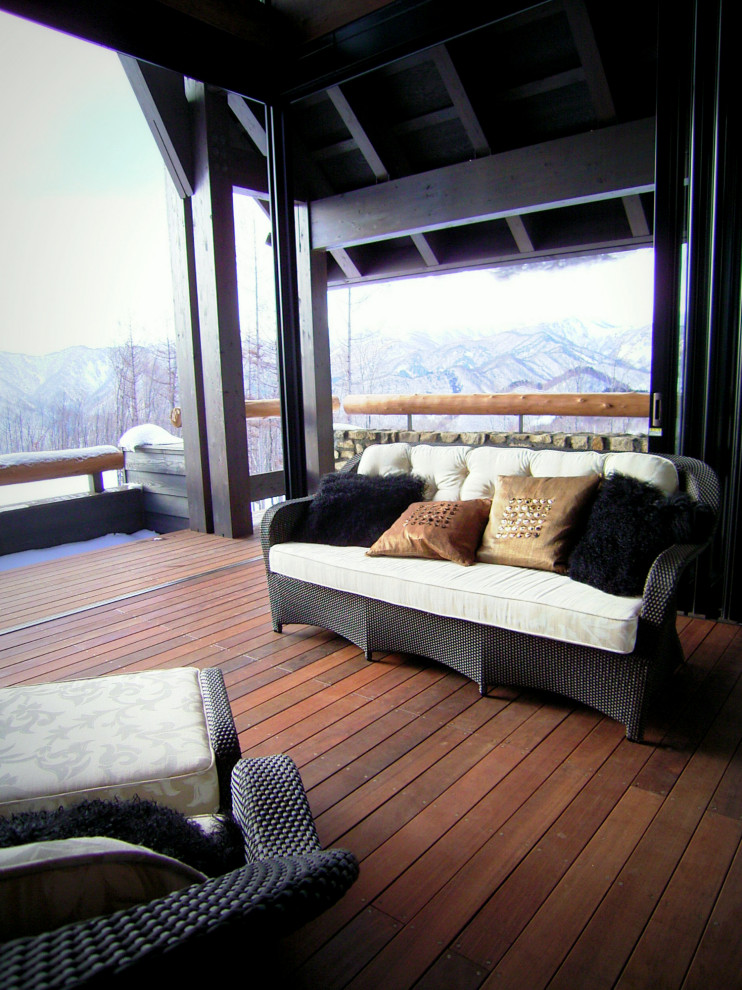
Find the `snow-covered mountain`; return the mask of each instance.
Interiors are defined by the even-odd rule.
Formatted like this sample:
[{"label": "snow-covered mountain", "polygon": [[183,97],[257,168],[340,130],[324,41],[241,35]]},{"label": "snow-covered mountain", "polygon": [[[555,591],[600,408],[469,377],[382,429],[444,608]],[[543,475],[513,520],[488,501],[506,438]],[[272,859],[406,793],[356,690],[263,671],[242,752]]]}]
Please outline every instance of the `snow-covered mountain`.
[{"label": "snow-covered mountain", "polygon": [[[115,443],[134,418],[143,417],[144,422],[167,418],[170,406],[163,384],[168,379],[160,365],[158,348],[137,346],[129,352],[122,348],[95,348],[76,346],[42,356],[0,352],[0,452],[71,447]],[[140,388],[131,390],[131,361],[141,379]]]},{"label": "snow-covered mountain", "polygon": [[[590,327],[577,320],[549,326],[543,325],[510,331],[487,337],[473,337],[465,333],[434,337],[418,332],[405,339],[367,336],[351,343],[352,392],[445,393],[470,393],[524,391],[598,392],[648,389],[651,354],[650,328],[613,329],[609,334],[603,327]],[[347,384],[347,343],[339,340],[334,350],[333,368],[337,388]]]},{"label": "snow-covered mountain", "polygon": [[[463,331],[436,335],[420,332],[407,335],[362,334],[351,338],[349,362],[347,332],[332,339],[333,392],[341,396],[350,393],[479,393],[521,391],[581,392],[648,391],[651,356],[650,327],[624,329],[570,320],[555,324],[526,327],[486,336]],[[170,364],[159,347],[132,346],[115,348],[73,347],[41,357],[0,351],[0,452],[117,442],[124,430],[145,421],[169,428],[168,418],[175,389]],[[445,422],[446,428],[477,429],[477,423],[471,418]],[[275,367],[275,357],[266,341],[261,350],[261,365]]]}]

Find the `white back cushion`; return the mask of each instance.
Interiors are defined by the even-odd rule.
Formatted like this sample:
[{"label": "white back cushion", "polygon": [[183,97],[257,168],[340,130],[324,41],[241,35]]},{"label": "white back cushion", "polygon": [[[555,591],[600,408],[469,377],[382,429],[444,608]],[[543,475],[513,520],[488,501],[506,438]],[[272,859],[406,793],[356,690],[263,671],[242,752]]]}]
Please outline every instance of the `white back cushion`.
[{"label": "white back cushion", "polygon": [[426,484],[426,497],[432,500],[459,500],[462,486],[468,475],[466,458],[469,448],[464,446],[438,447],[430,445],[419,445],[411,448],[410,457],[413,474],[424,479]]},{"label": "white back cushion", "polygon": [[606,476],[618,472],[654,484],[667,494],[671,494],[678,489],[677,470],[671,462],[659,456],[637,452],[619,453],[602,453],[591,451],[534,450],[529,448],[483,446],[477,447],[397,443],[373,445],[364,450],[358,469],[359,473],[385,475],[411,472],[426,481],[426,498],[433,500],[493,498],[496,476],[530,475],[537,477],[569,477],[596,474]]},{"label": "white back cushion", "polygon": [[364,450],[357,470],[359,474],[374,476],[378,475],[382,476],[411,473],[410,450],[410,445],[406,443],[371,445]]},{"label": "white back cushion", "polygon": [[676,467],[672,462],[656,455],[628,452],[605,454],[604,475],[607,477],[616,472],[634,477],[639,480],[648,482],[658,487],[666,494],[672,494],[677,491],[679,483]]}]

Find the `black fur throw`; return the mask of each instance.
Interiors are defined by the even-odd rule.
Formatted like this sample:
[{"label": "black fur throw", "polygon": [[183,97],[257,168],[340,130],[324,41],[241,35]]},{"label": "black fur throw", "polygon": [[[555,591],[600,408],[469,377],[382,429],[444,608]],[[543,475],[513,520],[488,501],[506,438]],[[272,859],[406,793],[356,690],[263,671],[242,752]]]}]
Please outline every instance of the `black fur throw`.
[{"label": "black fur throw", "polygon": [[590,513],[585,532],[570,557],[568,574],[571,578],[612,594],[635,597],[641,596],[648,573],[654,560],[663,550],[676,543],[704,543],[713,530],[714,514],[709,507],[695,502],[691,497],[683,493],[666,496],[656,486],[619,474],[613,474],[603,482]]},{"label": "black fur throw", "polygon": [[42,841],[82,837],[103,836],[142,846],[185,863],[209,876],[217,876],[242,866],[245,861],[242,835],[236,823],[220,815],[216,829],[207,834],[180,812],[148,800],[132,799],[124,800],[92,800],[51,811],[23,811],[6,818],[0,816],[0,848]]},{"label": "black fur throw", "polygon": [[325,475],[321,480],[319,490],[309,506],[307,514],[303,522],[292,535],[295,541],[328,544],[338,546],[354,546],[369,547],[391,526],[410,504],[424,500],[424,480],[411,475],[370,476],[347,473]]}]

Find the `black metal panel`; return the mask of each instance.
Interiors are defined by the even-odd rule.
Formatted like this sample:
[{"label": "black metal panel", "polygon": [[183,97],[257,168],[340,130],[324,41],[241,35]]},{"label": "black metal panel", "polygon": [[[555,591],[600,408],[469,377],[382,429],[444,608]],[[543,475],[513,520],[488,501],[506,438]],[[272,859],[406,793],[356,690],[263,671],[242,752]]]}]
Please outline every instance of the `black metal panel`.
[{"label": "black metal panel", "polygon": [[[691,142],[690,146],[687,308],[684,365],[684,380],[680,438],[682,453],[706,459],[707,408],[706,393],[712,337],[712,296],[714,253],[714,230],[716,205],[716,166],[715,143],[717,104],[718,38],[719,0],[704,0],[696,5]],[[718,464],[708,461],[717,469]]]},{"label": "black metal panel", "polygon": [[716,161],[714,246],[709,365],[705,388],[706,414],[705,451],[711,463],[715,463],[722,479],[725,501],[718,545],[718,563],[723,572],[721,615],[728,619],[742,621],[742,465],[742,174],[739,159],[739,145],[742,121],[739,97],[738,46],[734,21],[739,6],[726,0],[720,2],[718,82],[715,137]]},{"label": "black metal panel", "polygon": [[682,0],[676,3],[663,2],[660,7],[658,57],[656,131],[654,228],[654,311],[650,391],[658,397],[661,433],[650,434],[649,445],[651,452],[672,453],[677,450],[677,426],[681,307],[682,258],[686,227],[686,149],[689,136],[691,88],[692,27],[693,0]]},{"label": "black metal panel", "polygon": [[[654,381],[664,380],[666,434],[668,416],[667,399],[673,398],[673,332],[680,307],[675,298],[680,279],[683,237],[681,196],[686,148],[688,156],[687,300],[683,366],[678,405],[678,448],[684,453],[703,459],[719,473],[724,497],[722,515],[714,549],[699,562],[692,598],[686,608],[711,617],[742,619],[740,501],[742,478],[742,385],[742,347],[740,294],[742,290],[742,188],[738,152],[741,120],[738,97],[737,55],[732,21],[737,7],[728,0],[694,0],[689,6],[693,17],[688,33],[694,49],[691,70],[676,65],[676,77],[680,80],[681,98],[674,108],[676,133],[671,141],[662,129],[658,158],[656,345]],[[676,21],[681,7],[674,2],[666,6],[665,41],[669,35],[668,23],[675,23],[677,45],[683,44],[683,31]],[[692,82],[690,125],[685,139],[682,100]],[[671,444],[671,434],[660,439],[664,449]],[[666,320],[665,335],[659,333],[661,318]],[[670,70],[666,63],[660,83]],[[668,191],[674,181],[674,200]]]},{"label": "black metal panel", "polygon": [[301,364],[301,333],[299,313],[293,185],[291,171],[290,124],[284,108],[273,106],[267,108],[266,116],[268,147],[270,196],[277,302],[278,334],[278,370],[286,496],[290,499],[304,496],[307,492],[306,452],[304,434],[304,418]]}]

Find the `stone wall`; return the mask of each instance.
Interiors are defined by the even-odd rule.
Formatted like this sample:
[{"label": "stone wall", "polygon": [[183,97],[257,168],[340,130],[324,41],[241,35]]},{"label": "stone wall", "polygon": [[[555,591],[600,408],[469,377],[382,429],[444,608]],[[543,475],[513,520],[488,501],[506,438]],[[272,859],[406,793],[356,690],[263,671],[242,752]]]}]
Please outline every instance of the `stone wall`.
[{"label": "stone wall", "polygon": [[397,430],[374,430],[355,429],[335,431],[335,457],[338,467],[371,444],[403,442],[416,443],[437,443],[471,445],[526,446],[536,448],[552,448],[574,450],[592,450],[602,452],[615,452],[648,451],[648,439],[645,435],[575,433],[538,433],[444,432]]}]

